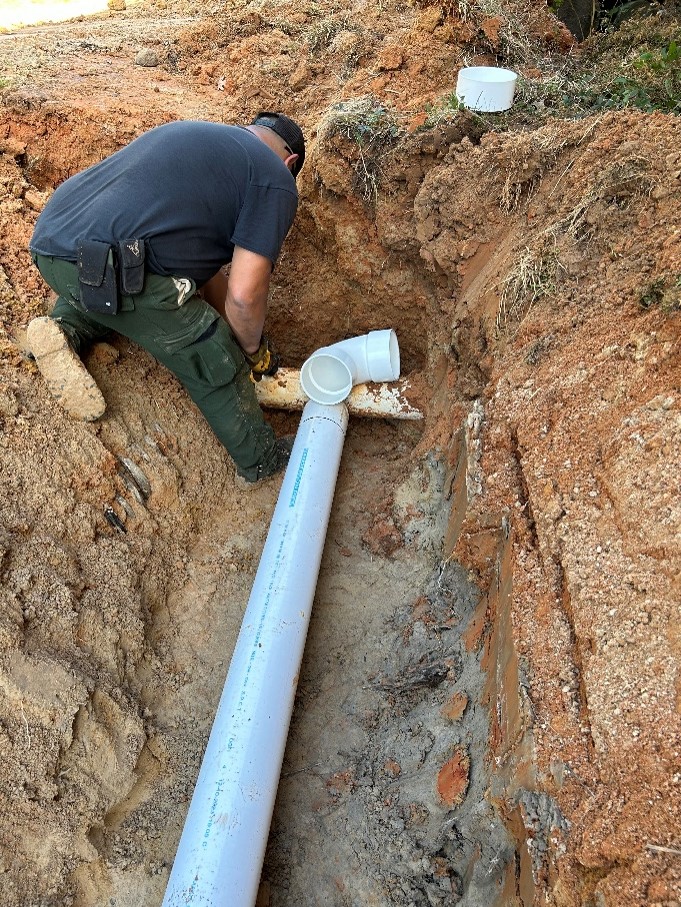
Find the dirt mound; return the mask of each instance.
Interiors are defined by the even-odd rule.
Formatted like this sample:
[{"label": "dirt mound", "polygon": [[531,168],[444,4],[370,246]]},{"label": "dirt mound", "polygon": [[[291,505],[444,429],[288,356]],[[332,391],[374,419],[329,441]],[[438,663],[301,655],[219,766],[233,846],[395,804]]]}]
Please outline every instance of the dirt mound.
[{"label": "dirt mound", "polygon": [[[428,174],[414,206],[430,229],[423,246],[433,267],[461,274],[461,289],[451,310],[454,345],[464,362],[473,335],[488,371],[477,483],[456,554],[488,576],[494,565],[478,535],[493,513],[511,528],[513,636],[520,661],[528,666],[534,767],[542,789],[553,794],[571,825],[567,855],[541,861],[545,879],[571,864],[558,903],[585,903],[594,895],[581,866],[603,874],[596,888],[606,903],[654,903],[654,891],[676,892],[679,879],[672,864],[663,872],[655,849],[662,828],[672,841],[678,837],[677,745],[678,645],[675,623],[679,555],[677,526],[680,514],[674,450],[678,444],[679,329],[678,314],[679,232],[672,225],[678,212],[679,158],[675,149],[680,125],[665,118],[618,115],[585,124],[553,124],[521,138],[490,136]],[[498,744],[508,756],[508,729],[501,719]],[[481,195],[497,206],[476,212],[473,199]],[[459,367],[457,381],[464,394],[471,379]],[[456,236],[461,212],[467,217],[465,236]],[[529,727],[522,722],[516,731],[526,736]]]},{"label": "dirt mound", "polygon": [[[276,481],[245,496],[235,485],[232,465],[177,383],[145,353],[118,337],[95,348],[87,363],[108,401],[104,419],[90,425],[72,421],[54,405],[23,347],[26,324],[49,307],[49,296],[26,252],[34,221],[55,185],[157,123],[176,118],[243,120],[264,108],[282,108],[304,123],[311,148],[300,180],[301,206],[274,280],[268,327],[287,365],[297,366],[319,345],[393,325],[424,424],[354,422],[348,435],[261,887],[262,904],[672,905],[681,901],[678,636],[681,240],[681,125],[673,114],[605,110],[577,120],[552,117],[548,106],[572,39],[546,6],[526,3],[382,4],[378,7],[256,2],[213,6],[160,2],[0,38],[4,84],[0,114],[0,560],[3,607],[0,614],[1,863],[4,905],[159,905],[278,489]],[[529,86],[516,123],[491,120],[451,107],[455,71],[464,63],[513,62]],[[269,413],[277,431],[295,431],[296,415]]]}]

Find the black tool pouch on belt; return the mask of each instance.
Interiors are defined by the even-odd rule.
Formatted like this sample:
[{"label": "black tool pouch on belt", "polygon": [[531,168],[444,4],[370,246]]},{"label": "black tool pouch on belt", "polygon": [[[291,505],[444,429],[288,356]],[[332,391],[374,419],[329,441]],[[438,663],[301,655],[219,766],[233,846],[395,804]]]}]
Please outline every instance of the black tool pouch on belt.
[{"label": "black tool pouch on belt", "polygon": [[106,242],[86,240],[79,245],[77,258],[79,279],[80,301],[86,311],[98,314],[115,315],[118,311],[119,300],[115,265],[111,246]]},{"label": "black tool pouch on belt", "polygon": [[142,292],[144,283],[145,267],[145,250],[144,241],[139,239],[123,240],[118,243],[118,259],[122,293],[126,295],[136,295]]}]

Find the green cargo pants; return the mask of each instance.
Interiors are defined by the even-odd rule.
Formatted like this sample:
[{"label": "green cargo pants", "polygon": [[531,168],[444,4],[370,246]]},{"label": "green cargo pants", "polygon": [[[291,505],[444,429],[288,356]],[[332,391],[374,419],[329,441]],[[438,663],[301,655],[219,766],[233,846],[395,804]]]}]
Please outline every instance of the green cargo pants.
[{"label": "green cargo pants", "polygon": [[50,315],[65,331],[74,349],[80,354],[92,343],[104,339],[110,331],[126,336],[147,350],[179,379],[239,468],[241,474],[251,481],[270,472],[277,458],[274,431],[265,421],[251,380],[249,367],[227,324],[212,307],[197,295],[195,285],[190,279],[167,277],[146,273],[142,292],[134,296],[121,296],[119,312],[115,315],[85,312],[80,304],[77,267],[74,263],[34,253],[33,259],[46,282],[59,296]]}]

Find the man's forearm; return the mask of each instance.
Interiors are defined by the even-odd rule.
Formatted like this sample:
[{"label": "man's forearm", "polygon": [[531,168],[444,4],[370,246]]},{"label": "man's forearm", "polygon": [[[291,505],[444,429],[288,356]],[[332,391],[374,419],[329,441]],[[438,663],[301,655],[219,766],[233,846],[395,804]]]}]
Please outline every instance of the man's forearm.
[{"label": "man's forearm", "polygon": [[245,302],[236,299],[228,291],[224,304],[224,316],[240,346],[247,353],[255,353],[260,345],[267,309],[267,295],[262,298]]},{"label": "man's forearm", "polygon": [[269,260],[255,253],[236,247],[228,274],[223,268],[209,281],[203,287],[201,292],[204,299],[220,313],[230,326],[235,337],[243,350],[248,353],[256,352],[260,344],[266,315],[271,271],[271,264]]}]

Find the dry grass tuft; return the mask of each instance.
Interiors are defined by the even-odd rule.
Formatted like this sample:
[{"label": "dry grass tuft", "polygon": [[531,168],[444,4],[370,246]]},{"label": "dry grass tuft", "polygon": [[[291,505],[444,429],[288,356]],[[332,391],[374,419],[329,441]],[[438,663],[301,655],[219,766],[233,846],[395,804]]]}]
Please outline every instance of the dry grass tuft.
[{"label": "dry grass tuft", "polygon": [[514,266],[503,281],[495,324],[497,335],[506,333],[521,322],[529,313],[535,302],[542,298],[555,293],[558,274],[562,268],[554,249],[532,249],[526,247],[516,261]]},{"label": "dry grass tuft", "polygon": [[336,103],[329,108],[319,124],[319,143],[328,145],[335,136],[340,136],[352,143],[354,154],[351,162],[356,178],[356,189],[366,203],[375,205],[382,176],[382,161],[394,147],[401,133],[394,115],[370,95]]}]

